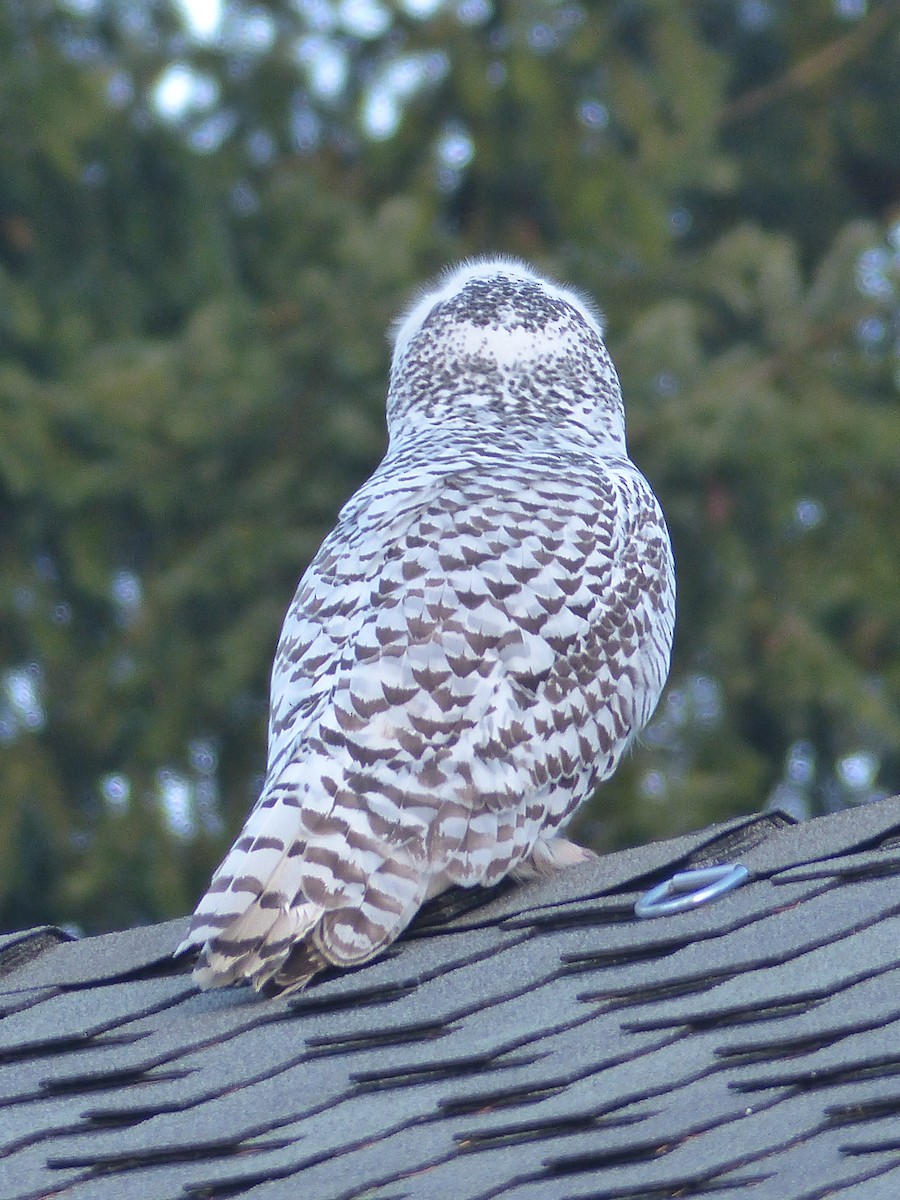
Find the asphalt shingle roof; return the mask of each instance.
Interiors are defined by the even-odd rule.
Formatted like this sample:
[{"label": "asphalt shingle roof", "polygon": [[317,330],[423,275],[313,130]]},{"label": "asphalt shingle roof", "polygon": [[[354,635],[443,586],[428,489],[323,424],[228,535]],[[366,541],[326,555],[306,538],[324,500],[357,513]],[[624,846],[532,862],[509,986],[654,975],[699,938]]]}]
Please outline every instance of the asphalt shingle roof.
[{"label": "asphalt shingle roof", "polygon": [[[801,824],[776,813],[735,821],[689,836],[612,855],[535,884],[455,894],[434,905],[387,956],[357,971],[324,979],[293,1000],[262,1000],[242,989],[198,994],[183,963],[170,959],[185,920],[72,942],[53,928],[0,937],[0,1200],[108,1200],[238,1197],[253,1200],[400,1200],[490,1200],[716,1198],[733,1194],[744,1200],[896,1200],[900,1188],[900,798]],[[638,895],[673,872],[719,862],[742,862],[751,872],[747,885],[693,911],[641,922],[632,911]]]}]

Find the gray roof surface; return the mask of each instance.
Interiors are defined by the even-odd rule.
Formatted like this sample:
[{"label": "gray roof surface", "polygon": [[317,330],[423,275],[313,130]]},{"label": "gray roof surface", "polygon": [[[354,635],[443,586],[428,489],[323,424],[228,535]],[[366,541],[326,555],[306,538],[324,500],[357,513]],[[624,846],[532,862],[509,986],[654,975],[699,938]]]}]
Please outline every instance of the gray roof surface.
[{"label": "gray roof surface", "polygon": [[[190,963],[170,959],[185,920],[72,942],[61,930],[43,929],[0,937],[0,1199],[110,1200],[239,1197],[254,1200],[398,1200],[402,1197],[529,1200],[665,1200],[676,1195],[711,1200],[734,1194],[745,1200],[897,1200],[900,1185],[900,798],[800,824],[778,814],[740,819],[689,836],[607,856],[544,882],[450,895],[437,902],[385,957],[355,972],[327,977],[293,1000],[262,1000],[243,989],[199,994],[187,973]],[[632,911],[638,895],[675,871],[720,862],[741,862],[752,874],[745,887],[689,912],[641,922]]]}]

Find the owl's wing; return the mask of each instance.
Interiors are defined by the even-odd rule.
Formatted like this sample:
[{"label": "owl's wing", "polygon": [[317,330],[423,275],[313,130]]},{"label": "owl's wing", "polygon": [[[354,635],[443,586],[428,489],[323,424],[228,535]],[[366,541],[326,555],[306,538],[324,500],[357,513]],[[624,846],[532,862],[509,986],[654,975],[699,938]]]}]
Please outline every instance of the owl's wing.
[{"label": "owl's wing", "polygon": [[400,933],[426,898],[453,884],[493,883],[532,852],[542,834],[549,836],[598,781],[611,773],[632,734],[648,719],[665,679],[672,625],[672,582],[668,538],[655,499],[640,475],[626,461],[602,473],[593,462],[560,478],[510,471],[502,481],[459,471],[373,529],[358,517],[337,527],[304,577],[285,623],[273,677],[269,777],[259,802],[198,908],[186,946],[206,943],[206,982],[229,982],[238,976],[297,987],[326,962],[348,965],[369,959]]}]

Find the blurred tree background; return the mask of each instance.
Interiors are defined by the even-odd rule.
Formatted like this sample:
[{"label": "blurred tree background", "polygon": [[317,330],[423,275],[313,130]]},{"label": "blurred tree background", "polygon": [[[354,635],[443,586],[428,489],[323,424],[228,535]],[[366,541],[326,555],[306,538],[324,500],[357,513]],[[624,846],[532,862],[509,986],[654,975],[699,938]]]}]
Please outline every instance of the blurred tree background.
[{"label": "blurred tree background", "polygon": [[632,454],[657,489],[672,528],[681,587],[674,673],[656,718],[629,761],[580,818],[577,833],[601,849],[684,830],[771,804],[805,816],[900,791],[900,9],[884,0],[0,0],[0,928],[62,920],[94,931],[187,912],[254,799],[263,768],[268,671],[281,619],[299,575],[342,503],[382,455],[389,323],[417,285],[446,263],[478,251],[509,251],[588,291],[608,313],[609,344],[625,386]]}]

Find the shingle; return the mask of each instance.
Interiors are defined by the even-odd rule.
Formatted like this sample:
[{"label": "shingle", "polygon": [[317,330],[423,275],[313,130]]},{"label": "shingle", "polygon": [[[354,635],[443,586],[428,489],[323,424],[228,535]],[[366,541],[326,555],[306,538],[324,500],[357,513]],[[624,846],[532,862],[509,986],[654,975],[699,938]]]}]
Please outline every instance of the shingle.
[{"label": "shingle", "polygon": [[892,835],[888,843],[859,853],[838,854],[832,857],[812,862],[799,867],[793,867],[778,872],[772,876],[773,882],[790,884],[797,882],[840,879],[847,881],[885,876],[900,876],[900,847],[896,846]]},{"label": "shingle", "polygon": [[877,849],[880,844],[896,837],[900,831],[900,806],[895,799],[842,811],[821,819],[785,826],[742,855],[742,861],[755,873],[769,873],[791,869],[800,865],[829,859],[866,849]]},{"label": "shingle", "polygon": [[0,1059],[5,1073],[12,1074],[16,1065],[61,1055],[70,1055],[81,1050],[116,1046],[123,1040],[140,1036],[118,1030],[124,1022],[171,1007],[190,990],[187,981],[166,979],[121,985],[117,987],[56,994],[31,1008],[11,1014],[0,1022]]},{"label": "shingle", "polygon": [[31,961],[6,975],[0,981],[0,993],[44,986],[65,987],[80,986],[123,977],[169,960],[173,949],[186,931],[186,918],[161,924],[54,945]]}]

